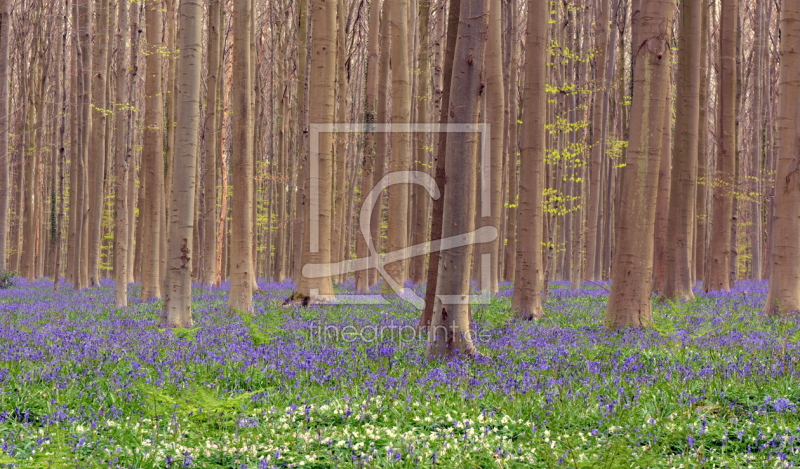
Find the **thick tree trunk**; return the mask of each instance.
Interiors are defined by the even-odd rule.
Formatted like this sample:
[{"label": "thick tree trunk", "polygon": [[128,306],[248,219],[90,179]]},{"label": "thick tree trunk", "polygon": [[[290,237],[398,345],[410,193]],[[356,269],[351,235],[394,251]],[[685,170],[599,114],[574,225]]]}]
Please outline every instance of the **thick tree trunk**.
[{"label": "thick tree trunk", "polygon": [[181,0],[179,9],[181,19],[179,37],[180,57],[178,63],[177,102],[178,110],[176,132],[176,151],[173,162],[175,167],[172,173],[170,216],[170,227],[167,253],[168,257],[163,310],[160,319],[160,327],[189,327],[193,325],[191,306],[193,239],[195,204],[196,165],[199,148],[198,130],[200,123],[200,93],[202,61],[202,24],[203,6],[201,0]]},{"label": "thick tree trunk", "polygon": [[253,242],[253,175],[254,161],[252,136],[253,132],[253,109],[251,101],[252,76],[251,71],[252,66],[250,53],[252,0],[235,0],[233,16],[234,30],[233,61],[233,83],[232,148],[231,161],[234,191],[232,203],[230,261],[231,277],[229,299],[230,309],[252,314],[253,272],[252,246]]},{"label": "thick tree trunk", "polygon": [[[389,3],[391,10],[391,23],[392,115],[392,125],[410,123],[411,111],[411,89],[408,54],[409,46],[408,33],[409,27],[408,0],[393,0]],[[387,252],[399,251],[407,246],[408,232],[408,185],[395,184],[388,187],[388,209]],[[403,132],[391,132],[391,151],[390,172],[411,171],[411,155],[410,134]],[[402,286],[407,276],[407,261],[401,260],[385,265],[386,273]],[[384,286],[384,291],[389,291],[388,281]]]},{"label": "thick tree trunk", "polygon": [[800,120],[800,82],[797,78],[800,74],[800,0],[783,0],[780,15],[780,63],[779,94],[776,124],[778,135],[778,157],[775,184],[775,204],[773,220],[773,241],[771,262],[770,286],[764,311],[767,315],[782,315],[800,312],[800,168],[800,131],[797,124]]},{"label": "thick tree trunk", "polygon": [[143,226],[142,267],[142,299],[158,298],[162,297],[162,282],[160,265],[162,256],[160,239],[164,234],[163,225],[165,224],[163,146],[164,115],[162,85],[162,38],[163,27],[162,14],[163,4],[162,0],[155,0],[145,5],[146,38],[148,47],[146,60],[145,97],[145,124],[142,154],[145,189],[143,210],[145,215]]},{"label": "thick tree trunk", "polygon": [[[315,165],[318,175],[308,170],[309,208],[306,212],[301,276],[292,298],[305,304],[323,302],[332,299],[333,293],[332,280],[325,265],[331,261],[332,143],[332,134],[328,132],[319,132],[311,143],[309,156],[316,159]],[[312,24],[312,39],[311,74],[309,78],[310,101],[309,116],[309,124],[332,124],[334,120],[336,61],[336,0],[321,0],[313,5]],[[313,269],[306,267],[310,264],[321,265]],[[312,221],[317,226],[311,227]]]},{"label": "thick tree trunk", "polygon": [[[434,313],[428,333],[427,355],[434,358],[464,354],[471,356],[479,354],[472,339],[471,316],[469,307],[470,267],[474,247],[470,242],[463,246],[441,252]],[[452,68],[451,90],[454,98],[449,104],[449,123],[478,123],[480,102],[484,86],[484,61],[488,20],[488,3],[481,0],[465,0],[460,9],[460,18]],[[456,183],[450,185],[444,193],[444,210],[442,226],[442,237],[463,236],[474,230],[477,158],[479,145],[478,134],[465,134],[447,133],[446,172]]]},{"label": "thick tree trunk", "polygon": [[547,3],[539,0],[528,0],[529,11],[526,38],[526,63],[525,84],[523,98],[523,136],[520,161],[520,199],[517,256],[514,291],[512,301],[512,311],[518,319],[539,319],[544,316],[540,292],[542,287],[544,265],[542,256],[543,224],[544,214],[542,204],[543,190],[545,186],[546,124],[547,49],[548,45],[547,25],[550,17]]},{"label": "thick tree trunk", "polygon": [[700,78],[701,52],[697,45],[700,41],[701,27],[701,5],[699,1],[681,2],[676,109],[676,130],[667,231],[667,244],[665,248],[665,280],[662,296],[669,299],[693,299],[691,266],[692,268],[694,211],[696,202],[697,176]]},{"label": "thick tree trunk", "polygon": [[719,53],[721,69],[717,89],[717,127],[716,131],[717,145],[716,166],[713,181],[713,192],[710,243],[704,285],[704,291],[730,291],[730,280],[732,225],[734,192],[736,188],[736,96],[737,28],[739,0],[722,0],[719,36],[720,40]]},{"label": "thick tree trunk", "polygon": [[622,183],[616,249],[612,262],[612,286],[606,313],[606,325],[611,328],[650,326],[652,322],[651,300],[653,265],[653,245],[656,193],[669,80],[669,34],[672,17],[673,3],[666,0],[641,0],[640,9],[635,9],[633,18],[634,84],[630,125],[630,138]]}]

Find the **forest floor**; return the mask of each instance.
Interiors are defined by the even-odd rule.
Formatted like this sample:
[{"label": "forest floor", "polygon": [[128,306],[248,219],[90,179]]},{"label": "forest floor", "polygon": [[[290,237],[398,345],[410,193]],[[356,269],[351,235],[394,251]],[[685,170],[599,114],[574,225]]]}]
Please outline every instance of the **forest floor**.
[{"label": "forest floor", "polygon": [[506,283],[489,304],[473,307],[478,347],[485,358],[432,363],[424,359],[424,342],[412,334],[419,312],[396,298],[387,307],[334,305],[308,308],[280,308],[293,286],[261,283],[254,318],[227,314],[225,288],[195,289],[195,328],[178,332],[155,327],[161,302],[133,300],[130,309],[115,310],[112,284],[75,293],[70,287],[55,295],[48,280],[28,284],[19,278],[12,288],[0,291],[0,467],[245,468],[297,467],[330,468],[363,467],[534,468],[800,467],[800,319],[775,320],[758,315],[766,293],[767,283],[741,282],[732,293],[701,295],[691,302],[655,305],[655,329],[610,332],[602,326],[608,284],[590,284],[574,292],[565,284],[553,283],[544,321],[522,323],[510,321],[510,288]]}]

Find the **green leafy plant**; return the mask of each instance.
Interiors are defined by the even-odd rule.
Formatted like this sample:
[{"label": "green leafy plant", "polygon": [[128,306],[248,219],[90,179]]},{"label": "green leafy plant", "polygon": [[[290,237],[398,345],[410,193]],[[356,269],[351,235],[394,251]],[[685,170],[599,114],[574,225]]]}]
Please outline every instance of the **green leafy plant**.
[{"label": "green leafy plant", "polygon": [[14,285],[13,280],[14,278],[19,276],[18,272],[5,270],[0,270],[0,289],[6,289],[11,287]]}]

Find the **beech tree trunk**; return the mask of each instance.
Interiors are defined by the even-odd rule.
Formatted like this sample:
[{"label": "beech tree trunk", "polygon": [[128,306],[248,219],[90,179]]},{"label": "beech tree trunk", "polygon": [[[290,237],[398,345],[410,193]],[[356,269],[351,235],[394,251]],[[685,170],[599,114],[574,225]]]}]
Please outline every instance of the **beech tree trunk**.
[{"label": "beech tree trunk", "polygon": [[540,0],[528,0],[528,18],[526,38],[526,58],[525,85],[523,94],[522,143],[520,162],[520,193],[518,238],[515,282],[512,303],[512,312],[518,318],[528,320],[544,317],[540,292],[542,287],[544,269],[542,251],[544,213],[542,205],[543,191],[545,187],[546,123],[547,96],[546,89],[548,35],[547,27],[550,16],[547,3]]},{"label": "beech tree trunk", "polygon": [[[447,20],[447,27],[440,114],[438,122],[445,124],[449,121],[450,95],[452,80],[453,67],[460,16],[461,0],[451,0]],[[443,232],[443,216],[445,200],[444,195],[445,191],[447,150],[447,134],[439,132],[435,172],[435,180],[440,192],[440,197],[433,202],[432,207],[430,235],[428,239],[432,241],[441,239]],[[437,288],[440,259],[441,255],[440,251],[435,251],[430,253],[428,266],[425,299],[425,305],[418,324],[418,329],[422,330],[430,326],[433,317]]]},{"label": "beech tree trunk", "polygon": [[[411,112],[411,88],[408,53],[409,47],[408,33],[409,29],[408,0],[391,0],[389,4],[391,13],[391,22],[392,124],[402,124],[410,122]],[[400,250],[407,246],[408,232],[408,186],[400,184],[395,184],[388,187],[388,210],[387,253]],[[390,163],[390,172],[411,171],[411,155],[410,134],[403,132],[391,132],[391,145],[392,151]],[[385,265],[386,273],[402,286],[407,276],[407,261],[401,260]],[[388,283],[384,283],[384,290],[388,289]]]},{"label": "beech tree trunk", "polygon": [[652,322],[651,299],[653,266],[655,211],[656,194],[669,80],[669,34],[672,16],[673,2],[666,0],[641,0],[640,8],[634,10],[633,23],[634,81],[630,127],[630,137],[622,183],[616,246],[611,272],[612,285],[606,313],[606,325],[611,328],[650,326]]},{"label": "beech tree trunk", "polygon": [[178,91],[177,102],[176,152],[174,156],[171,188],[170,225],[167,254],[168,255],[164,302],[160,320],[160,327],[189,327],[193,325],[191,306],[193,239],[195,204],[196,165],[199,148],[200,102],[200,83],[202,64],[202,25],[203,5],[201,0],[181,0],[179,10],[181,19],[179,37],[180,56],[178,61],[177,86]]},{"label": "beech tree trunk", "polygon": [[[488,75],[486,79],[487,93],[486,100],[487,106],[486,113],[490,127],[490,167],[481,169],[489,172],[490,217],[483,217],[482,207],[478,207],[477,215],[482,217],[481,224],[485,226],[494,226],[498,231],[498,236],[493,242],[479,244],[477,251],[479,255],[475,259],[477,269],[475,273],[479,280],[484,256],[488,255],[489,265],[488,292],[495,293],[499,292],[499,262],[502,238],[499,234],[501,226],[501,219],[504,199],[502,189],[505,130],[504,126],[505,112],[505,93],[503,77],[502,29],[502,0],[490,0],[489,27],[486,50],[486,69]],[[486,194],[486,188],[481,187],[482,194]],[[481,203],[486,203],[480,196]]]},{"label": "beech tree trunk", "polygon": [[665,299],[693,299],[691,266],[692,268],[694,211],[696,202],[698,146],[700,76],[701,52],[697,45],[700,41],[701,27],[701,5],[699,1],[681,2],[676,109],[676,133],[675,138],[665,254],[665,281],[662,294]]},{"label": "beech tree trunk", "polygon": [[76,290],[85,288],[89,285],[88,274],[88,215],[87,210],[88,198],[87,193],[89,186],[87,179],[87,167],[89,163],[89,139],[92,127],[91,111],[92,89],[91,91],[92,49],[91,39],[92,35],[91,19],[92,15],[92,0],[81,0],[76,6],[77,11],[78,39],[78,67],[80,67],[78,107],[79,111],[78,146],[76,180],[73,187],[74,195],[71,199],[76,205],[76,221],[74,271],[75,275],[74,286]]},{"label": "beech tree trunk", "polygon": [[149,0],[145,7],[146,38],[148,49],[146,59],[144,136],[142,152],[142,167],[144,175],[144,211],[142,257],[142,299],[158,298],[162,296],[162,281],[160,269],[161,251],[161,238],[164,234],[163,225],[165,224],[163,146],[164,112],[162,86],[163,0]]},{"label": "beech tree trunk", "polygon": [[[367,126],[364,138],[364,152],[362,162],[362,174],[360,190],[360,206],[363,205],[372,188],[373,182],[373,175],[377,158],[377,138],[383,138],[382,134],[376,136],[373,126],[377,119],[377,99],[378,89],[380,44],[379,37],[381,9],[379,0],[373,0],[370,5],[367,73],[364,112],[364,120]],[[367,269],[356,272],[355,288],[356,292],[367,293],[371,284],[370,279],[372,273]],[[358,258],[366,258],[369,254],[366,236],[371,236],[371,232],[367,234],[360,234],[357,239],[356,248]]]},{"label": "beech tree trunk", "polygon": [[253,194],[254,186],[253,175],[254,161],[252,136],[253,132],[253,111],[251,90],[252,84],[250,42],[251,44],[251,28],[252,0],[235,0],[233,16],[234,31],[232,81],[233,86],[232,145],[231,161],[234,191],[232,203],[230,251],[230,282],[229,305],[231,309],[252,314],[253,274]]},{"label": "beech tree trunk", "polygon": [[800,117],[800,82],[798,78],[800,74],[800,0],[783,0],[780,13],[780,58],[779,95],[776,124],[778,135],[778,155],[775,185],[775,204],[772,224],[773,236],[771,263],[770,285],[764,312],[769,315],[784,315],[800,312],[800,131],[798,124]]},{"label": "beech tree trunk", "polygon": [[[417,107],[415,123],[422,124],[428,124],[428,119],[430,96],[430,49],[429,30],[430,0],[419,0],[418,8],[419,24],[418,30],[419,34],[419,72],[417,76]],[[423,187],[416,185],[412,188],[414,201],[411,240],[411,245],[417,245],[427,241],[429,217],[428,213],[429,203],[429,196]],[[414,167],[416,171],[431,173],[427,170],[430,159],[430,149],[432,133],[418,133],[415,137],[416,145]],[[425,279],[425,256],[417,256],[410,260],[411,265],[409,269],[412,283],[419,284],[423,283]]]},{"label": "beech tree trunk", "polygon": [[698,139],[697,162],[697,177],[698,183],[696,205],[696,224],[694,230],[695,239],[693,260],[694,264],[695,280],[704,280],[705,276],[708,218],[707,204],[709,188],[708,179],[708,113],[707,109],[708,101],[709,78],[708,55],[709,17],[707,0],[701,0],[701,30],[699,42],[700,56],[700,73]]},{"label": "beech tree trunk", "polygon": [[720,70],[717,94],[716,165],[713,180],[713,192],[710,240],[704,285],[705,292],[730,290],[730,278],[732,227],[734,192],[736,188],[736,144],[737,46],[736,36],[738,16],[738,0],[722,0],[719,34],[719,44]]},{"label": "beech tree trunk", "polygon": [[[474,246],[469,242],[463,246],[442,252],[439,266],[434,313],[428,334],[427,357],[442,357],[463,354],[473,356],[478,354],[472,339],[471,320],[469,302],[470,268]],[[484,62],[488,23],[488,3],[482,0],[465,0],[461,5],[457,39],[455,45],[451,85],[452,99],[449,103],[449,123],[477,123],[479,119],[480,101],[484,86],[483,79],[485,71]],[[464,235],[473,231],[475,224],[476,175],[479,140],[477,133],[460,134],[447,132],[446,155],[446,174],[456,182],[448,187],[444,194],[444,211],[442,225],[442,238]]]},{"label": "beech tree trunk", "polygon": [[107,70],[108,66],[106,50],[108,45],[109,23],[109,0],[96,0],[97,12],[97,22],[94,36],[96,40],[93,48],[92,97],[93,102],[91,115],[92,123],[91,141],[89,150],[88,167],[88,187],[89,217],[88,224],[89,230],[88,261],[89,286],[99,286],[100,279],[101,251],[101,233],[103,213],[105,206],[103,185],[106,160],[106,134]]},{"label": "beech tree trunk", "polygon": [[586,266],[584,278],[591,281],[598,279],[600,275],[599,250],[602,245],[601,240],[600,210],[602,199],[602,166],[605,153],[604,127],[605,123],[603,108],[606,98],[606,92],[605,72],[606,62],[605,58],[608,38],[608,0],[598,0],[596,11],[598,16],[595,25],[595,69],[594,78],[595,90],[593,95],[592,114],[592,121],[591,162],[589,168],[589,180],[587,226],[586,255]]},{"label": "beech tree trunk", "polygon": [[118,45],[117,60],[117,94],[116,98],[118,109],[116,109],[116,155],[115,168],[116,172],[114,244],[115,250],[114,258],[115,262],[114,272],[115,278],[115,303],[117,307],[127,307],[127,291],[129,275],[128,253],[131,241],[128,236],[129,224],[127,204],[133,202],[128,199],[128,178],[129,164],[131,157],[131,148],[129,144],[128,125],[130,117],[132,104],[127,89],[126,71],[132,64],[128,64],[125,39],[128,28],[128,5],[119,5],[117,40]]},{"label": "beech tree trunk", "polygon": [[[332,279],[329,275],[329,270],[324,267],[316,267],[316,275],[310,276],[306,266],[310,264],[325,265],[331,261],[332,184],[332,163],[333,137],[330,132],[321,132],[316,135],[318,141],[309,148],[315,149],[309,153],[309,157],[317,159],[317,177],[308,170],[307,183],[309,188],[316,184],[317,190],[309,190],[309,210],[306,210],[301,276],[292,298],[301,301],[306,304],[324,302],[332,299],[333,293]],[[334,123],[336,63],[336,0],[320,0],[313,5],[312,24],[312,39],[311,74],[309,78],[309,124],[330,124]],[[312,229],[312,214],[316,219],[317,226]]]},{"label": "beech tree trunk", "polygon": [[[0,135],[8,136],[10,131],[9,120],[9,42],[11,25],[10,16],[10,6],[11,0],[0,0]],[[9,202],[10,198],[9,169],[10,152],[9,152],[8,137],[0,138],[0,272],[5,272],[7,268],[7,236],[9,224]]]},{"label": "beech tree trunk", "polygon": [[204,156],[202,172],[203,184],[203,212],[201,216],[203,223],[202,269],[201,276],[202,283],[209,285],[214,283],[217,277],[217,241],[216,237],[217,227],[217,171],[218,157],[217,132],[219,131],[218,102],[217,92],[219,87],[218,72],[221,59],[220,36],[221,23],[220,18],[221,0],[211,0],[208,5],[207,78],[206,112],[204,124]]}]

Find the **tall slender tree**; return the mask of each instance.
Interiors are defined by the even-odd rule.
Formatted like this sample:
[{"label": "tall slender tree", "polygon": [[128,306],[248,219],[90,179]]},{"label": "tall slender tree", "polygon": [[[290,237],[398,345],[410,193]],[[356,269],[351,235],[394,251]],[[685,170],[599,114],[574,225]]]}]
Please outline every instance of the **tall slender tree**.
[{"label": "tall slender tree", "polygon": [[127,204],[133,202],[128,199],[128,174],[131,157],[131,151],[129,143],[128,126],[131,111],[130,97],[128,93],[126,72],[130,66],[127,59],[126,37],[128,29],[128,5],[121,4],[118,10],[117,40],[118,44],[116,78],[117,91],[116,130],[116,153],[115,168],[116,172],[114,241],[115,251],[114,255],[115,265],[114,271],[116,283],[115,288],[115,302],[117,307],[127,307],[127,291],[129,275],[128,252],[132,240],[128,239],[129,224]]},{"label": "tall slender tree", "polygon": [[[334,120],[336,62],[336,0],[321,0],[313,4],[312,25],[312,40],[311,73],[309,83],[310,95],[309,124],[331,124]],[[330,262],[331,257],[332,171],[332,134],[328,132],[320,132],[317,137],[316,154],[312,151],[309,156],[317,159],[318,178],[312,179],[312,172],[308,172],[307,185],[316,184],[318,189],[309,194],[317,198],[310,200],[310,210],[306,211],[306,228],[304,232],[302,266],[311,264],[324,265]],[[305,303],[325,301],[333,295],[332,278],[326,275],[324,270],[310,277],[304,269],[292,297]],[[312,210],[316,212],[317,228],[311,229]]]},{"label": "tall slender tree", "polygon": [[232,148],[231,161],[234,190],[234,198],[232,202],[230,258],[231,278],[229,298],[229,305],[231,309],[247,313],[252,313],[253,271],[252,245],[253,241],[253,192],[254,188],[253,175],[254,161],[252,136],[253,132],[253,107],[251,101],[252,75],[250,70],[252,66],[250,49],[251,33],[252,0],[235,0],[233,16],[234,41],[233,46],[233,85]]},{"label": "tall slender tree", "polygon": [[[410,122],[411,112],[411,83],[408,51],[409,47],[409,4],[408,0],[391,0],[388,4],[391,9],[391,21],[392,119],[392,124],[401,124]],[[408,186],[395,184],[388,187],[388,208],[389,212],[387,232],[387,251],[391,252],[399,250],[407,246],[408,232]],[[391,172],[410,171],[411,155],[410,134],[403,132],[391,132],[392,153],[390,163]],[[387,274],[402,285],[407,276],[407,263],[402,260],[385,265]],[[383,285],[388,289],[388,283]]]},{"label": "tall slender tree", "polygon": [[696,46],[700,41],[702,14],[700,0],[682,2],[680,6],[680,33],[678,47],[678,66],[676,110],[676,129],[667,230],[667,245],[665,251],[665,282],[662,294],[667,298],[678,298],[689,299],[693,298],[692,285],[692,267],[694,215],[697,185],[697,160],[699,117],[700,69],[700,49]]},{"label": "tall slender tree", "polygon": [[[443,124],[447,123],[449,119],[450,94],[458,28],[460,17],[461,0],[451,0],[447,18],[447,27],[441,98],[441,104],[439,122]],[[431,216],[430,241],[441,239],[443,231],[444,196],[446,177],[447,145],[447,133],[439,133],[436,154],[435,179],[440,192],[440,196],[432,205]],[[418,329],[424,329],[430,326],[433,316],[437,287],[440,257],[441,257],[439,250],[430,253],[427,276],[425,299],[425,305],[418,325]]]},{"label": "tall slender tree", "polygon": [[144,204],[143,209],[145,216],[142,225],[143,234],[142,253],[142,299],[162,297],[162,281],[160,269],[161,251],[161,238],[164,234],[163,225],[165,224],[163,146],[164,111],[162,90],[163,0],[147,0],[145,7],[146,39],[147,44],[145,90],[144,138],[142,152],[142,166],[144,194]]},{"label": "tall slender tree", "polygon": [[704,284],[704,291],[730,291],[731,248],[734,195],[736,188],[736,168],[737,76],[737,29],[739,0],[722,0],[719,31],[719,54],[720,70],[717,91],[716,163],[713,180],[713,194],[710,239]]},{"label": "tall slender tree", "polygon": [[221,0],[212,0],[208,2],[207,83],[206,112],[204,124],[204,151],[203,168],[201,174],[203,182],[203,212],[201,216],[203,223],[202,270],[201,277],[204,284],[212,284],[216,278],[216,268],[217,244],[216,235],[217,205],[217,165],[218,153],[217,136],[219,119],[218,112],[218,73],[221,53],[219,40],[221,25],[220,21],[221,13]]},{"label": "tall slender tree", "polygon": [[[490,216],[481,220],[484,225],[493,226],[500,230],[503,204],[503,192],[502,184],[505,134],[504,130],[505,108],[505,92],[503,78],[502,27],[502,0],[490,0],[489,26],[486,50],[487,71],[488,75],[486,79],[487,93],[486,99],[487,107],[486,114],[491,125],[490,132],[490,168],[482,168],[483,171],[489,171],[490,177]],[[482,256],[488,254],[490,267],[488,291],[494,293],[499,292],[499,263],[502,239],[499,235],[495,240],[489,243],[484,243],[479,246],[479,252]],[[483,259],[476,258],[477,265],[482,265]]]},{"label": "tall slender tree", "polygon": [[585,280],[597,280],[600,275],[600,252],[602,232],[600,228],[601,186],[602,167],[603,157],[605,153],[604,128],[605,123],[603,109],[607,94],[605,81],[606,53],[609,26],[608,21],[608,0],[597,0],[596,5],[597,19],[595,23],[595,91],[593,95],[592,114],[592,146],[591,161],[589,169],[589,189],[587,223],[587,242]]},{"label": "tall slender tree", "polygon": [[9,60],[10,56],[9,41],[11,28],[10,13],[11,0],[0,0],[0,271],[6,271],[7,247],[8,243],[7,238],[9,223],[9,207],[10,191],[9,176],[10,158],[8,141],[9,137]]},{"label": "tall slender tree", "polygon": [[88,189],[87,193],[89,205],[88,234],[88,273],[90,286],[98,286],[100,280],[102,219],[105,206],[104,187],[104,178],[106,162],[106,127],[107,111],[106,107],[107,95],[107,53],[109,30],[109,0],[96,0],[96,13],[95,41],[93,49],[93,65],[91,85],[92,89],[92,129],[89,152],[88,165]]},{"label": "tall slender tree", "polygon": [[[364,113],[364,121],[367,125],[364,140],[364,152],[362,162],[362,174],[360,196],[362,206],[370,192],[373,181],[377,148],[377,136],[373,126],[377,119],[377,104],[379,69],[379,58],[380,46],[379,35],[381,11],[381,0],[374,0],[370,3],[369,22],[368,58]],[[368,292],[370,284],[370,270],[361,270],[356,273],[355,289],[359,292]],[[356,250],[358,258],[366,258],[369,254],[367,240],[363,235],[357,238]]]}]

